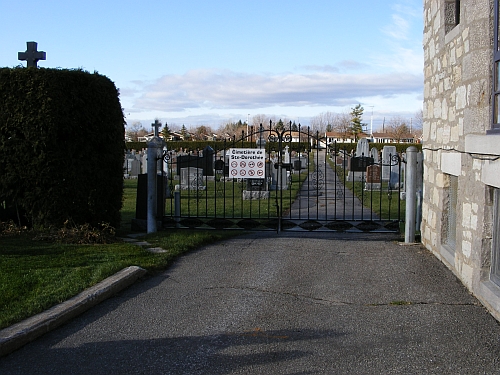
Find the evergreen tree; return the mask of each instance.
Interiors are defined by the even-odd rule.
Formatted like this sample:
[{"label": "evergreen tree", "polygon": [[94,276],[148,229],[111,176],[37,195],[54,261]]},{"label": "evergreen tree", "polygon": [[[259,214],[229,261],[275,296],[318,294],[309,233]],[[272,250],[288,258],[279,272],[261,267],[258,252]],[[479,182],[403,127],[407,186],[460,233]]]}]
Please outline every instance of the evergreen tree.
[{"label": "evergreen tree", "polygon": [[184,140],[188,140],[190,138],[190,134],[188,133],[186,128],[184,124],[183,123],[181,130],[181,135]]},{"label": "evergreen tree", "polygon": [[298,131],[298,127],[296,123],[295,122],[294,120],[291,126],[291,130],[295,132]]},{"label": "evergreen tree", "polygon": [[284,129],[284,124],[282,120],[280,119],[276,125],[276,130],[281,131],[285,130]]},{"label": "evergreen tree", "polygon": [[165,125],[161,132],[162,137],[166,140],[168,140],[170,138],[171,132],[169,128],[167,123],[165,123]]},{"label": "evergreen tree", "polygon": [[351,129],[356,141],[358,140],[358,135],[363,132],[362,126],[363,126],[362,122],[362,118],[364,109],[361,105],[362,104],[359,104],[352,108],[351,115]]}]

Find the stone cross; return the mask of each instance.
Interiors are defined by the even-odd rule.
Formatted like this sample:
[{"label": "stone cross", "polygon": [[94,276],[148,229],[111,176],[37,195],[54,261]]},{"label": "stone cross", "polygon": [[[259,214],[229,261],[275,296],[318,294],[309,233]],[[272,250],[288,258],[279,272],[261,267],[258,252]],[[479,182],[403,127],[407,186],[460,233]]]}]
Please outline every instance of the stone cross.
[{"label": "stone cross", "polygon": [[162,125],[157,118],[154,123],[153,122],[152,127],[154,127],[154,136],[157,137],[159,136],[159,129]]},{"label": "stone cross", "polygon": [[19,52],[18,55],[18,59],[22,61],[27,61],[27,67],[37,67],[37,62],[40,60],[46,60],[46,53],[42,51],[37,51],[37,43],[35,42],[27,42],[27,50],[24,52]]}]

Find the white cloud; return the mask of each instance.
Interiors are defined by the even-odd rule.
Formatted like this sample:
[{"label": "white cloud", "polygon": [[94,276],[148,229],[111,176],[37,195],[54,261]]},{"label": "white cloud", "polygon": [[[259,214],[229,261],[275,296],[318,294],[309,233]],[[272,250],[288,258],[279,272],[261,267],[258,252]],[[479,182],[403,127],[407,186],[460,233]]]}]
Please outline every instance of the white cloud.
[{"label": "white cloud", "polygon": [[401,72],[385,74],[347,74],[327,73],[266,75],[238,73],[226,70],[192,70],[182,75],[165,75],[152,84],[143,86],[141,95],[135,97],[131,109],[138,108],[148,111],[152,110],[174,112],[181,112],[188,109],[248,109],[278,106],[292,106],[296,107],[313,106],[339,106],[356,101],[356,98],[373,96],[392,97],[400,94],[417,93],[422,89],[422,75]]},{"label": "white cloud", "polygon": [[392,38],[399,40],[408,40],[408,33],[410,28],[410,24],[408,20],[402,16],[398,14],[392,14],[392,23],[382,29],[383,32]]}]

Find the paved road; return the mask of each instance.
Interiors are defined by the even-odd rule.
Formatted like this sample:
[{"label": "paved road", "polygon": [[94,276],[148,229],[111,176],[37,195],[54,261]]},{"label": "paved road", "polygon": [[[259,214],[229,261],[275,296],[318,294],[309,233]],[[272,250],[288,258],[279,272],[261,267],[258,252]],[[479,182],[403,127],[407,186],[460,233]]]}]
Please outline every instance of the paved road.
[{"label": "paved road", "polygon": [[0,374],[290,374],[500,374],[500,326],[437,259],[419,246],[401,246],[379,235],[316,233],[307,236],[302,233],[275,234],[255,233],[203,248],[182,258],[168,271],[138,283],[60,328],[0,360]]},{"label": "paved road", "polygon": [[[379,220],[378,216],[368,208],[363,205],[359,198],[357,198],[347,186],[346,187],[334,171],[326,161],[326,151],[319,153],[314,161],[317,166],[317,170],[310,173],[308,177],[305,181],[297,198],[292,205],[290,217],[302,219],[323,220]],[[366,199],[371,199],[371,194],[380,194],[377,192],[366,192]],[[366,206],[370,206],[369,202],[364,202]]]}]

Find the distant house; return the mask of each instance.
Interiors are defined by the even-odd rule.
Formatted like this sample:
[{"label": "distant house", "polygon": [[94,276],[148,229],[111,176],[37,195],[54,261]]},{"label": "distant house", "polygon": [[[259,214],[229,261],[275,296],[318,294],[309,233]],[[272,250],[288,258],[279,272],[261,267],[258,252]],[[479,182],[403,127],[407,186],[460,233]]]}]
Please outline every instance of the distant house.
[{"label": "distant house", "polygon": [[423,144],[424,158],[424,188],[421,231],[423,244],[451,269],[478,299],[500,320],[500,49],[500,23],[499,0],[466,1],[424,0],[424,54],[425,60]]},{"label": "distant house", "polygon": [[417,143],[417,138],[411,134],[407,134],[401,135],[399,139],[393,138],[395,137],[388,133],[373,133],[373,137],[365,133],[358,134],[356,138],[355,138],[354,134],[344,134],[336,132],[326,132],[324,138],[320,142],[320,146],[322,149],[335,143],[357,143],[357,139],[366,138],[371,142],[376,143]]},{"label": "distant house", "polygon": [[[185,140],[185,136],[181,133],[179,132],[171,131],[168,138],[164,140],[167,141],[180,141]],[[154,132],[151,132],[142,137],[138,137],[138,141],[141,142],[147,142],[151,140],[154,136]],[[160,138],[164,138],[162,133],[160,132],[159,136]],[[192,137],[193,137],[193,133],[186,133],[188,134]]]},{"label": "distant house", "polygon": [[417,141],[415,136],[411,134],[403,134],[397,137],[396,136],[389,133],[383,132],[382,133],[378,132],[374,132],[373,135],[373,142],[376,143],[416,143]]},{"label": "distant house", "polygon": [[326,132],[324,138],[319,141],[320,148],[325,148],[330,146],[336,143],[357,143],[357,140],[364,138],[368,138],[368,134],[362,133],[358,134],[357,137],[351,133],[346,134],[337,132]]}]

